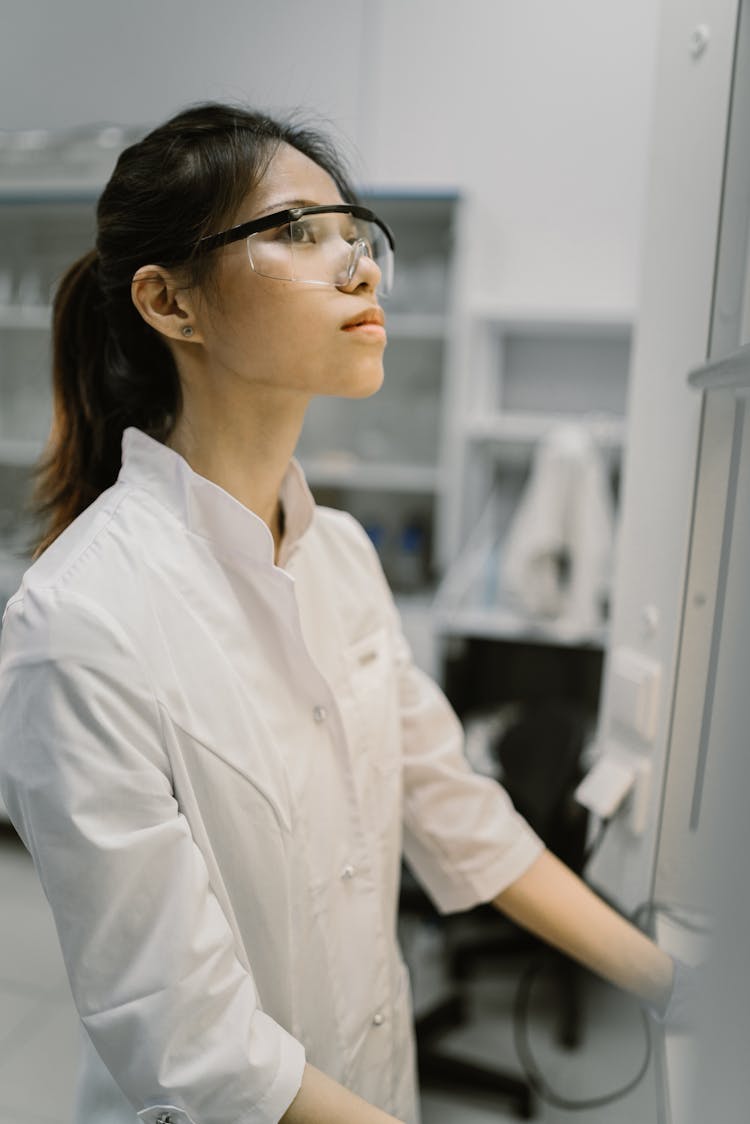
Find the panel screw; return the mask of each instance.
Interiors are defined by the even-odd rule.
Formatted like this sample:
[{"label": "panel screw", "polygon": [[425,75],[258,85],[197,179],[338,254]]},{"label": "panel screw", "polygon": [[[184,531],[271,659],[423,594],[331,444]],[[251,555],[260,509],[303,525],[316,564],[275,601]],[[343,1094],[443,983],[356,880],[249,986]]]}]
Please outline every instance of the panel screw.
[{"label": "panel screw", "polygon": [[657,631],[659,623],[659,611],[655,605],[650,604],[645,606],[642,611],[641,618],[642,626],[644,635],[649,638],[654,636]]},{"label": "panel screw", "polygon": [[691,56],[696,59],[702,56],[707,48],[710,37],[710,31],[708,26],[704,24],[700,24],[695,27],[690,36],[689,45]]}]

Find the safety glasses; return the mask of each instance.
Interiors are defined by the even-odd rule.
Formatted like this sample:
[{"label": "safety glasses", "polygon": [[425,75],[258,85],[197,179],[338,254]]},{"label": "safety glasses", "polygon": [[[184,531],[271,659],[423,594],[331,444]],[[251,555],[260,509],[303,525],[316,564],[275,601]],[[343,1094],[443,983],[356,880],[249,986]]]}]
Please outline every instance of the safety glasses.
[{"label": "safety glasses", "polygon": [[342,288],[350,284],[363,257],[375,263],[380,273],[377,289],[381,295],[386,295],[392,290],[394,267],[394,238],[387,225],[367,208],[351,204],[297,207],[277,212],[201,239],[196,247],[200,254],[245,238],[250,266],[259,275],[275,279]]}]

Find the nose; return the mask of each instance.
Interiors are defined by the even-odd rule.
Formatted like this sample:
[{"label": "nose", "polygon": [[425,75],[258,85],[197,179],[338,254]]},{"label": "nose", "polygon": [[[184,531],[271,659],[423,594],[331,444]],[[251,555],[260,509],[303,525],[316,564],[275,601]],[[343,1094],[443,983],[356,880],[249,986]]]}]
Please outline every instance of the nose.
[{"label": "nose", "polygon": [[379,267],[372,257],[367,242],[363,239],[359,239],[352,244],[346,282],[336,287],[346,291],[352,292],[364,285],[373,291],[377,289],[382,275]]}]

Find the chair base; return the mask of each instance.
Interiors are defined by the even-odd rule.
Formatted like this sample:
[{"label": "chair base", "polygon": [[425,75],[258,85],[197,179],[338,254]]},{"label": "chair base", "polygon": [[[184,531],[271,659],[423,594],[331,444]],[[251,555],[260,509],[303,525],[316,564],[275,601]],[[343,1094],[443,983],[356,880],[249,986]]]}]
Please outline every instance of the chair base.
[{"label": "chair base", "polygon": [[452,996],[423,1015],[416,1020],[417,1053],[419,1077],[422,1085],[434,1087],[469,1089],[497,1094],[511,1101],[520,1119],[532,1119],[536,1113],[534,1095],[528,1084],[516,1075],[462,1060],[440,1050],[439,1046],[432,1044],[431,1039],[436,1035],[464,1024],[466,1020],[466,1005],[462,996]]}]

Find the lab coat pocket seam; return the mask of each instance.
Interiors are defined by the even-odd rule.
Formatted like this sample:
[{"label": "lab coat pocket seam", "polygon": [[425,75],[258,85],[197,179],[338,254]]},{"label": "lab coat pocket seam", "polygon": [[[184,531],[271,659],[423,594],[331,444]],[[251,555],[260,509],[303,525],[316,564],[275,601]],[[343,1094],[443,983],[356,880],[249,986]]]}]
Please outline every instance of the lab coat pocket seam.
[{"label": "lab coat pocket seam", "polygon": [[218,760],[227,768],[238,775],[260,795],[271,810],[280,829],[288,835],[292,833],[292,827],[291,818],[264,786],[229,760],[215,748],[184,727],[160,703],[160,709],[173,727],[190,740]]}]

